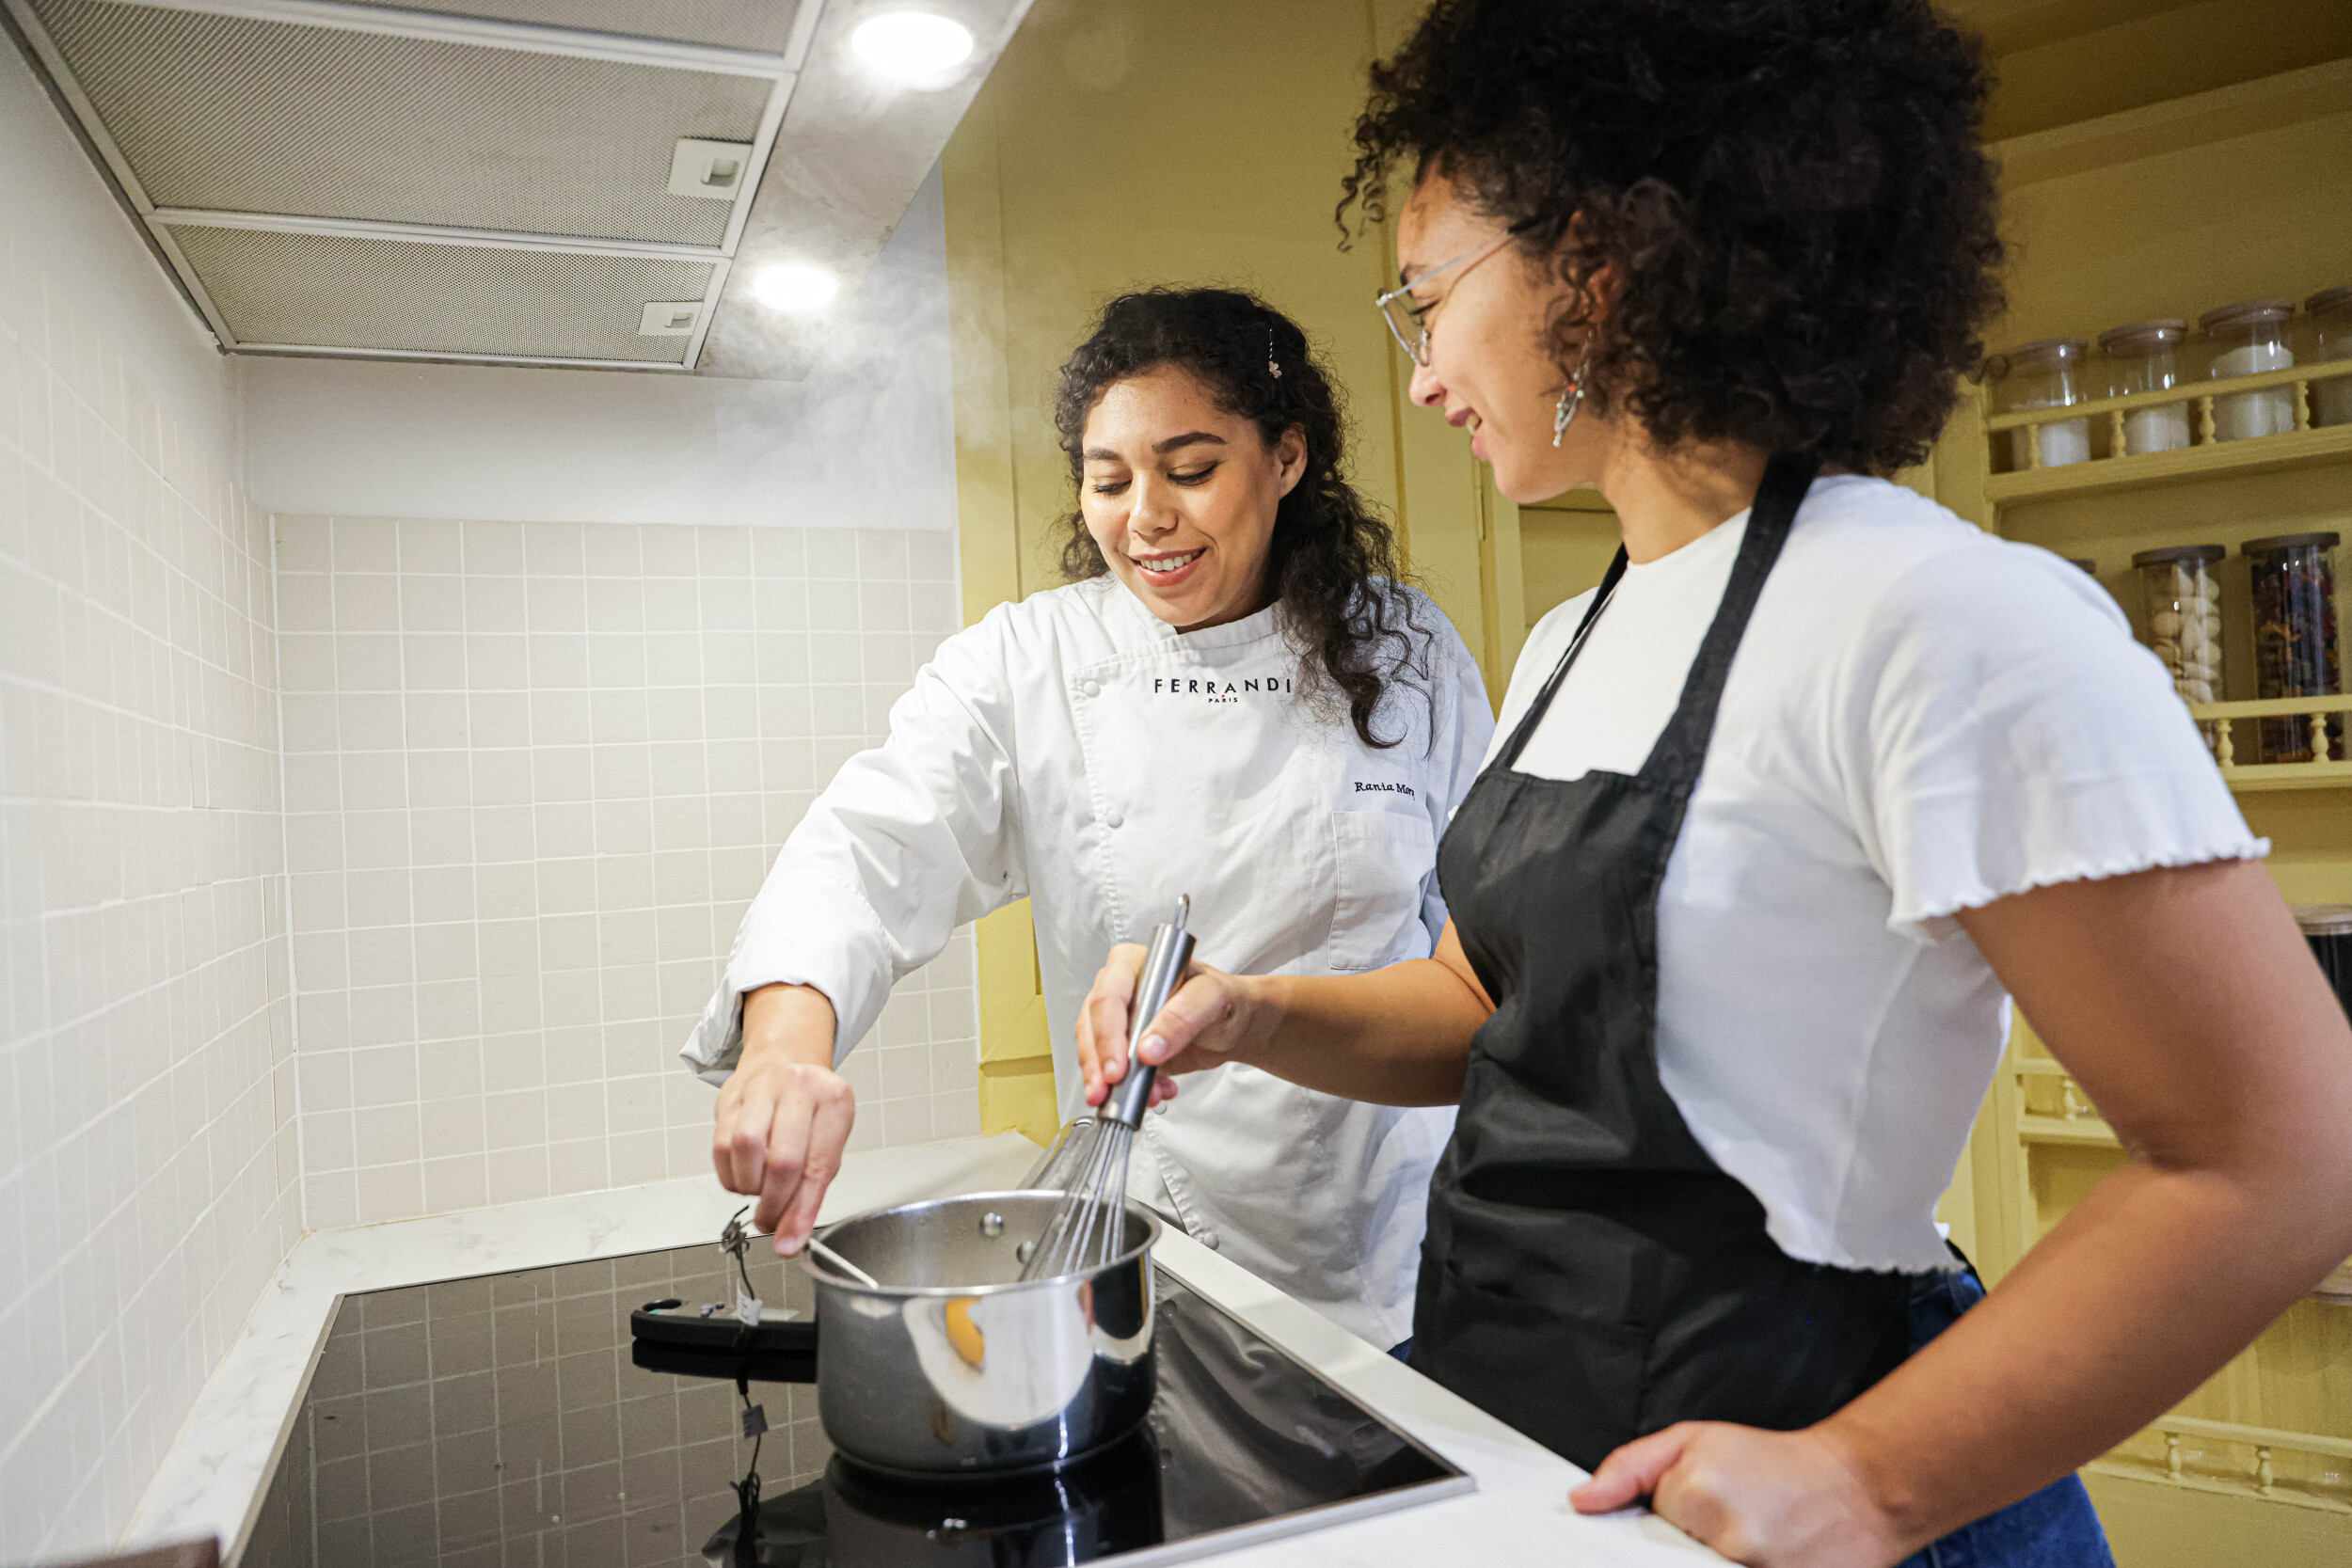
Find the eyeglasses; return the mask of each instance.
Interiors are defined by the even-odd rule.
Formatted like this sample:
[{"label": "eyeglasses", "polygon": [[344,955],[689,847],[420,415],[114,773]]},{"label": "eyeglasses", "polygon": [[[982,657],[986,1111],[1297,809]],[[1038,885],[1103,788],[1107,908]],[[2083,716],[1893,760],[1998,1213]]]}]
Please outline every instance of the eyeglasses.
[{"label": "eyeglasses", "polygon": [[1486,245],[1457,255],[1401,287],[1379,294],[1375,301],[1395,340],[1415,364],[1425,367],[1429,362],[1429,315],[1441,301],[1421,302],[1411,291],[1449,273],[1463,275],[1539,221],[1532,217],[1512,225]]}]

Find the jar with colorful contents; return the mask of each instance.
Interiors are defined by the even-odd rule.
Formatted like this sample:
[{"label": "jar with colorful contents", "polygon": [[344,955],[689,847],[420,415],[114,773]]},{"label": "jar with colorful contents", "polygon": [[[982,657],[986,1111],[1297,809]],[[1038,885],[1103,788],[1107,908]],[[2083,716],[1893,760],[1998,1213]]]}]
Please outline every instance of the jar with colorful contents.
[{"label": "jar with colorful contents", "polygon": [[[2026,343],[1987,358],[1984,372],[1992,386],[1993,409],[1995,415],[2073,405],[2086,400],[2085,358],[2089,344],[2082,339],[2051,339]],[[2079,418],[2010,430],[2011,468],[2021,471],[2033,467],[2033,443],[2038,435],[2041,467],[2057,467],[2086,461],[2090,457],[2089,419]]]},{"label": "jar with colorful contents", "polygon": [[[2209,375],[2217,380],[2293,367],[2296,358],[2288,342],[2288,326],[2294,312],[2293,302],[2281,298],[2241,301],[2205,313],[2200,319],[2209,352]],[[2293,386],[2282,386],[2216,397],[2212,403],[2215,439],[2225,441],[2285,433],[2295,428]]]},{"label": "jar with colorful contents", "polygon": [[[2098,341],[2107,364],[2107,396],[2123,396],[2169,389],[2179,383],[2177,350],[2186,337],[2187,324],[2182,319],[2159,319],[2115,327],[2102,333]],[[2123,453],[2129,455],[2177,450],[2191,445],[2189,404],[2185,401],[2128,410],[2123,415]]]},{"label": "jar with colorful contents", "polygon": [[[2332,557],[2341,536],[2334,532],[2312,532],[2248,541],[2242,549],[2249,566],[2258,693],[2263,699],[2327,695],[2341,692]],[[2262,719],[2263,759],[2269,764],[2344,759],[2342,719],[2316,721],[2307,716]]]},{"label": "jar with colorful contents", "polygon": [[[2196,545],[2138,551],[2132,564],[2140,571],[2145,591],[2149,646],[2169,672],[2177,692],[2190,705],[2202,705],[2221,700],[2223,657],[2222,613],[2217,565],[2228,553],[2221,545]],[[2217,723],[2203,721],[2200,726],[2210,749],[2218,749]]]},{"label": "jar with colorful contents", "polygon": [[[2307,341],[2312,361],[2324,363],[2352,360],[2352,284],[2343,284],[2313,293],[2306,302]],[[2352,425],[2352,373],[2311,383],[2314,426]]]}]

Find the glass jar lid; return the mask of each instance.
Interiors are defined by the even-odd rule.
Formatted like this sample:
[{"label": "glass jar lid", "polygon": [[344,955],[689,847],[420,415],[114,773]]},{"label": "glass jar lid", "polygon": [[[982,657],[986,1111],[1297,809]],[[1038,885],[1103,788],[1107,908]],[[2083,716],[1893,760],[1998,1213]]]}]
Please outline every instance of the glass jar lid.
[{"label": "glass jar lid", "polygon": [[2301,931],[2306,937],[2352,935],[2352,905],[2319,905],[2315,906],[2292,906],[2292,911]]},{"label": "glass jar lid", "polygon": [[2131,563],[2136,567],[2169,563],[2193,562],[2209,562],[2222,561],[2227,555],[2226,547],[2219,545],[2192,545],[2150,549],[2135,553]]},{"label": "glass jar lid", "polygon": [[1984,374],[1995,382],[2019,370],[2030,370],[2079,360],[2088,353],[2088,341],[2082,339],[2061,338],[2032,341],[1988,356],[1984,363]]},{"label": "glass jar lid", "polygon": [[2187,324],[2184,319],[2165,318],[2121,325],[2100,333],[2097,340],[2101,349],[2111,356],[2138,356],[2150,355],[2178,344],[2186,337]]},{"label": "glass jar lid", "polygon": [[2310,315],[2316,315],[2322,312],[2352,306],[2352,283],[2344,283],[2322,290],[2311,295],[2304,303],[2305,312]]},{"label": "glass jar lid", "polygon": [[2331,531],[2321,531],[2277,536],[2247,541],[2240,548],[2245,555],[2265,554],[2301,547],[2335,548],[2341,541],[2341,534]]},{"label": "glass jar lid", "polygon": [[2282,324],[2291,319],[2296,306],[2292,300],[2274,298],[2257,298],[2233,303],[2206,312],[2198,319],[2201,326],[2209,334],[2222,328]]}]

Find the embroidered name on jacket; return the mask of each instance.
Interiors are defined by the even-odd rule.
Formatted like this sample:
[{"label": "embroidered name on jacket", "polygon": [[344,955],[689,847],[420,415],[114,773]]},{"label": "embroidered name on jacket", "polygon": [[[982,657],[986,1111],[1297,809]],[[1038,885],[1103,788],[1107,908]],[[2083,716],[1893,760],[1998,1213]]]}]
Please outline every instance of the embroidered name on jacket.
[{"label": "embroidered name on jacket", "polygon": [[1199,697],[1207,705],[1237,705],[1246,697],[1255,695],[1285,695],[1294,692],[1294,678],[1270,676],[1241,679],[1221,679],[1215,677],[1154,677],[1152,688],[1154,696]]}]

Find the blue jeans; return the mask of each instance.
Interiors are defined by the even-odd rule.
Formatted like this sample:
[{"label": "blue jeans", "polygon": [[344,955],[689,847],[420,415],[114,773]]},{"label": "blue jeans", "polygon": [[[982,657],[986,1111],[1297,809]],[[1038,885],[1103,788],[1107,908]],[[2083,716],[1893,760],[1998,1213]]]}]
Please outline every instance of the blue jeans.
[{"label": "blue jeans", "polygon": [[[2023,1499],[1937,1540],[1905,1560],[1898,1568],[2113,1568],[2113,1561],[2100,1523],[2079,1479],[2072,1474]],[[1972,1271],[1926,1275],[1915,1288],[1910,1302],[1912,1347],[1915,1353],[1985,1295]]]}]

